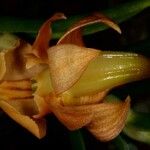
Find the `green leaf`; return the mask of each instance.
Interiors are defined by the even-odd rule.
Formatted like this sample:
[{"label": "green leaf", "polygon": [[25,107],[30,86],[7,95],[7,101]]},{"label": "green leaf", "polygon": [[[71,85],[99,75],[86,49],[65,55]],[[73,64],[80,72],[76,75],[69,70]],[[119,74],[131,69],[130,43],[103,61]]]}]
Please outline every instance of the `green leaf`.
[{"label": "green leaf", "polygon": [[117,137],[113,140],[112,140],[111,144],[112,142],[112,146],[114,150],[137,150],[137,147],[132,143],[128,141],[128,142],[123,138],[124,137],[120,135]]},{"label": "green leaf", "polygon": [[135,140],[149,144],[150,144],[150,132],[145,130],[145,131],[139,129],[133,126],[126,126],[123,131],[126,135]]},{"label": "green leaf", "polygon": [[82,130],[76,130],[78,131],[74,131],[70,132],[70,138],[72,149],[73,150],[86,150],[86,149],[83,137],[81,131]]},{"label": "green leaf", "polygon": [[150,113],[142,113],[138,112],[130,111],[128,117],[126,126],[127,125],[128,126],[132,126],[138,128],[140,130],[144,130],[145,132],[145,130],[150,132]]},{"label": "green leaf", "polygon": [[[120,23],[129,19],[130,18],[134,16],[143,10],[148,7],[150,7],[150,1],[148,0],[134,0],[129,2],[121,4],[109,9],[101,11],[102,12],[110,17],[116,21]],[[4,32],[21,33],[27,33],[31,35],[35,35],[38,31],[40,27],[44,20],[33,20],[17,18],[7,17],[0,17],[0,32]],[[61,37],[64,33],[71,25],[85,16],[90,15],[88,14],[84,14],[82,15],[76,16],[72,16],[68,18],[69,19],[63,21],[59,21],[53,24],[52,29],[53,27],[53,38],[56,38],[54,39]],[[91,34],[96,32],[101,31],[107,28],[108,27],[96,24],[88,27],[84,29],[84,35]]]},{"label": "green leaf", "polygon": [[119,150],[130,150],[128,143],[119,135],[118,137],[117,137],[112,141],[115,146],[116,149]]},{"label": "green leaf", "polygon": [[150,144],[150,114],[148,113],[142,113],[130,111],[128,117],[127,122],[126,120],[126,125],[123,131],[125,134],[129,136],[129,137],[142,142]]}]

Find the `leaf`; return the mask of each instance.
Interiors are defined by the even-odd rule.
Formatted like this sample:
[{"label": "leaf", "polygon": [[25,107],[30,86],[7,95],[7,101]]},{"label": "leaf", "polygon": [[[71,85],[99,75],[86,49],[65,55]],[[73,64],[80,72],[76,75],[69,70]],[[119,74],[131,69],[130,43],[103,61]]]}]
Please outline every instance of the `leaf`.
[{"label": "leaf", "polygon": [[125,138],[122,138],[124,137],[120,135],[118,136],[113,140],[112,140],[111,144],[112,142],[114,149],[121,150],[137,150],[137,148],[134,144],[133,146],[133,143],[130,143],[125,140]]},{"label": "leaf", "polygon": [[121,33],[121,31],[118,25],[111,20],[111,19],[106,16],[102,15],[104,14],[96,13],[95,13],[90,16],[86,17],[83,19],[82,19],[71,27],[59,40],[57,44],[74,44],[80,46],[84,46],[84,44],[82,40],[81,31],[82,28],[88,25],[99,23],[103,23],[107,25],[115,30],[119,33]]},{"label": "leaf", "polygon": [[81,130],[76,130],[78,131],[73,131],[69,133],[69,135],[71,143],[72,150],[86,150],[86,149],[83,136]]},{"label": "leaf", "polygon": [[100,52],[94,49],[87,48],[81,47],[75,45],[69,44],[65,44],[63,45],[59,45],[49,48],[48,53],[49,64],[52,83],[54,90],[57,94],[59,94],[67,90],[77,82],[84,71],[87,67],[90,61],[92,60],[99,55]]},{"label": "leaf", "polygon": [[126,135],[135,140],[149,144],[150,144],[150,131],[148,130],[149,131],[144,130],[141,130],[133,126],[125,126],[124,130],[123,131]]},{"label": "leaf", "polygon": [[[102,11],[102,13],[106,14],[108,16],[119,23],[123,22],[129,19],[142,11],[146,8],[150,7],[150,1],[148,0],[133,0],[128,2],[127,2],[108,9]],[[20,33],[25,33],[32,34],[32,36],[35,36],[38,31],[40,27],[43,22],[43,20],[33,20],[19,18],[7,17],[0,17],[0,23],[1,21],[0,28],[0,32]],[[86,14],[81,14],[78,16],[71,16],[68,20],[64,21],[60,21],[56,23],[54,23],[52,27],[53,31],[53,38],[60,38],[66,31],[71,25],[88,15]],[[100,31],[101,31],[107,28],[106,26],[93,25],[90,27],[86,27],[86,29],[83,34],[85,35],[94,33]]]},{"label": "leaf", "polygon": [[28,130],[39,139],[45,136],[46,132],[46,127],[45,120],[43,119],[39,120],[35,120],[30,117],[31,116],[26,115],[20,111],[18,110],[10,104],[8,102],[1,100],[0,103],[0,108],[10,117],[15,121]]},{"label": "leaf", "polygon": [[150,114],[148,113],[142,113],[138,112],[138,113],[132,110],[129,113],[128,118],[126,122],[126,125],[123,131],[125,134],[131,138],[136,140],[139,141],[149,144],[150,144],[150,117],[149,119]]}]

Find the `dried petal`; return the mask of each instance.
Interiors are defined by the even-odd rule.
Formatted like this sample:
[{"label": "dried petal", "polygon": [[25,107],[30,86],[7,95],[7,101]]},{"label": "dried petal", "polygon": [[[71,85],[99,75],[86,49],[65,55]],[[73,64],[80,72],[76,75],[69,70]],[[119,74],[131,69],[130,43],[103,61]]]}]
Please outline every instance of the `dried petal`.
[{"label": "dried petal", "polygon": [[121,31],[118,25],[108,17],[102,14],[98,13],[96,13],[92,14],[92,15],[85,18],[81,20],[72,26],[60,39],[57,44],[66,44],[70,43],[71,44],[75,44],[81,46],[85,45],[84,44],[82,40],[81,33],[81,28],[85,26],[97,23],[103,23],[107,25],[115,30],[119,33],[121,33]]},{"label": "dried petal", "polygon": [[10,100],[19,99],[17,100],[22,99],[29,99],[33,97],[32,94],[31,84],[30,80],[20,80],[16,81],[3,81],[0,85],[0,98],[4,100]]},{"label": "dried petal", "polygon": [[55,14],[42,25],[40,29],[36,39],[33,45],[34,54],[38,57],[41,58],[47,58],[47,50],[49,46],[49,41],[50,41],[52,32],[50,27],[51,23],[57,20],[61,19],[65,19],[67,17],[63,16],[65,15],[61,13],[57,13]]},{"label": "dried petal", "polygon": [[98,139],[102,141],[107,141],[111,140],[117,136],[121,131],[123,128],[125,124],[125,121],[127,117],[127,115],[129,108],[129,104],[130,100],[129,97],[128,97],[125,102],[121,102],[114,104],[116,103],[103,103],[98,106],[95,109],[94,117],[89,125],[87,125],[87,129]]},{"label": "dried petal", "polygon": [[60,45],[52,47],[48,50],[48,54],[50,71],[52,82],[53,87],[55,92],[58,94],[59,94],[67,90],[77,82],[84,71],[87,67],[90,61],[92,60],[100,54],[100,51],[93,49],[81,47],[75,45],[69,44],[63,44],[65,45]]},{"label": "dried petal", "polygon": [[45,136],[46,132],[46,126],[45,122],[46,123],[44,119],[36,120],[32,119],[30,116],[26,115],[20,111],[16,108],[7,102],[2,100],[0,102],[0,108],[10,117],[22,126],[28,130],[34,135],[38,138],[41,138]]}]

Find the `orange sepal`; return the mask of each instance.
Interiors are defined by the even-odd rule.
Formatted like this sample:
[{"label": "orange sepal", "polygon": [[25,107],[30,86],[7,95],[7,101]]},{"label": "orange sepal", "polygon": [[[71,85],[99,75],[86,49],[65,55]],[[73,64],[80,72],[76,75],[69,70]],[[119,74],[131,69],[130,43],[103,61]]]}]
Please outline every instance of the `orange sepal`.
[{"label": "orange sepal", "polygon": [[89,25],[97,23],[103,23],[108,26],[112,28],[118,32],[119,33],[121,33],[120,27],[112,20],[108,17],[100,13],[93,13],[92,15],[84,18],[79,21],[72,26],[59,40],[57,44],[74,44],[80,46],[84,46],[84,44],[82,40],[81,29],[81,28],[86,26]]},{"label": "orange sepal", "polygon": [[0,84],[0,99],[7,100],[14,100],[19,99],[17,100],[24,99],[29,99],[33,98],[32,94],[31,81],[29,80],[18,80],[16,81],[4,81],[1,83]]},{"label": "orange sepal", "polygon": [[63,19],[67,19],[66,18],[63,13],[57,13],[55,14],[49,19],[45,22],[44,23],[41,27],[36,38],[35,42],[33,44],[32,49],[33,47],[33,52],[37,57],[42,59],[45,58],[43,59],[47,58],[47,50],[49,46],[49,42],[51,38],[52,34],[51,28],[50,27],[51,23],[57,20]]},{"label": "orange sepal", "polygon": [[85,126],[98,140],[103,141],[107,141],[111,140],[117,136],[121,131],[123,129],[129,108],[130,104],[130,100],[129,98],[124,102],[109,103],[107,102],[96,104],[85,105],[77,106],[63,106],[61,103],[61,97],[58,97],[53,94],[48,95],[45,99],[48,104],[50,109],[55,115],[58,119],[61,122],[70,130],[75,130],[81,128]]},{"label": "orange sepal", "polygon": [[[17,101],[16,104],[12,103],[11,103],[7,101],[0,100],[0,107],[8,116],[21,125],[21,126],[25,128],[38,138],[40,139],[45,136],[46,132],[46,123],[45,119],[36,120],[31,117],[32,113],[29,116],[29,107],[31,107],[31,101],[29,102],[30,104],[28,105],[27,105],[24,103],[25,101],[22,103],[21,101]],[[34,108],[30,108],[30,109],[32,112]],[[26,108],[25,107],[25,106],[30,106]],[[19,103],[21,104],[18,104]]]},{"label": "orange sepal", "polygon": [[54,46],[48,49],[48,54],[50,71],[52,82],[53,87],[56,94],[59,94],[67,90],[77,82],[81,76],[84,71],[87,67],[90,61],[92,60],[100,54],[100,51],[93,49],[81,47],[71,44],[63,44],[65,45],[60,45]]},{"label": "orange sepal", "polygon": [[122,130],[125,124],[125,119],[126,121],[128,111],[130,106],[130,98],[128,97],[125,101],[125,102],[107,103],[103,103],[98,106],[98,107],[94,109],[94,115],[92,119],[91,123],[86,126],[87,128],[98,140],[103,141],[107,141],[111,140],[117,136],[119,135],[119,134]]}]

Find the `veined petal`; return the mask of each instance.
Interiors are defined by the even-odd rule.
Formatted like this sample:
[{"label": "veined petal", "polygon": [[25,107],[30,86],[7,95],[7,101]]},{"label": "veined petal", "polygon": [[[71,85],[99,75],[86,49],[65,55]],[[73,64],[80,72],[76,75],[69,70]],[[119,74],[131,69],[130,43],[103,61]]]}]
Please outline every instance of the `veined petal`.
[{"label": "veined petal", "polygon": [[69,107],[61,105],[61,101],[60,98],[55,96],[56,95],[51,93],[52,94],[48,94],[50,95],[45,97],[45,101],[47,102],[50,109],[62,124],[68,128],[70,130],[75,130],[81,128],[86,125],[91,121],[93,114],[91,109],[88,109],[83,106],[71,106]]},{"label": "veined petal", "polygon": [[46,123],[44,119],[36,120],[32,119],[30,116],[25,113],[25,112],[29,112],[29,108],[26,110],[27,109],[22,106],[26,106],[21,104],[23,102],[19,101],[16,102],[18,103],[20,102],[20,104],[15,104],[13,106],[12,102],[11,104],[7,101],[5,101],[1,100],[0,103],[0,108],[10,117],[15,121],[28,130],[34,135],[38,138],[41,138],[45,136],[46,132]]},{"label": "veined petal", "polygon": [[128,110],[129,110],[130,103],[130,99],[129,97],[124,101],[126,102],[108,103],[103,103],[96,107],[95,107],[94,111],[95,110],[94,116],[90,124],[87,125],[87,129],[99,140],[103,141],[107,141],[111,140],[117,136],[122,130],[125,124],[125,121],[127,117]]},{"label": "veined petal", "polygon": [[33,98],[32,93],[31,84],[30,80],[18,80],[16,81],[4,81],[1,83],[0,84],[0,99],[7,100],[14,100],[19,99],[17,100],[24,99],[29,99]]},{"label": "veined petal", "polygon": [[51,23],[55,21],[60,19],[64,19],[66,18],[63,13],[57,13],[55,14],[49,19],[45,22],[44,23],[41,27],[38,34],[36,39],[35,42],[34,42],[32,47],[35,55],[40,58],[47,58],[47,50],[49,46],[49,42],[51,38],[52,34],[51,28],[50,27]]},{"label": "veined petal", "polygon": [[103,141],[107,141],[112,139],[116,137],[121,131],[123,129],[129,108],[129,100],[124,101],[126,102],[108,103],[93,104],[88,105],[74,106],[63,106],[61,103],[61,97],[57,97],[53,95],[55,94],[51,94],[45,98],[46,101],[49,105],[50,110],[51,110],[61,123],[62,123],[70,130],[75,130],[83,127],[86,126],[89,131],[100,140]]},{"label": "veined petal", "polygon": [[63,45],[59,45],[49,48],[48,53],[49,63],[50,71],[52,82],[53,87],[56,94],[59,94],[67,90],[77,82],[84,71],[87,67],[90,61],[92,60],[100,54],[100,51],[93,49],[81,47],[71,44],[65,44]]},{"label": "veined petal", "polygon": [[74,44],[80,46],[84,46],[84,44],[82,40],[81,32],[81,28],[85,26],[97,23],[103,23],[107,25],[115,30],[119,33],[121,33],[120,27],[113,21],[108,17],[100,13],[95,13],[90,16],[84,18],[72,26],[60,39],[57,44],[69,44],[67,43]]}]

